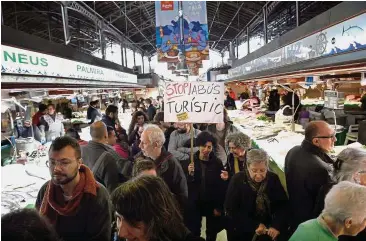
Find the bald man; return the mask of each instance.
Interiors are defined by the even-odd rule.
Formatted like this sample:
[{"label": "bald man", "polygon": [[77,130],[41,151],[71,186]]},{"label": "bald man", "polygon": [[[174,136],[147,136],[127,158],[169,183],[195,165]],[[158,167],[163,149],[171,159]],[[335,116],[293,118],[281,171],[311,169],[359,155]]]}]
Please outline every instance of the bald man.
[{"label": "bald man", "polygon": [[298,225],[303,222],[314,218],[313,210],[319,190],[322,186],[330,181],[330,177],[329,175],[333,161],[327,154],[333,149],[336,139],[334,129],[327,123],[323,121],[314,121],[309,123],[305,130],[305,138],[301,145],[293,147],[287,154],[285,161],[285,170],[286,180],[289,197],[291,215],[291,230],[295,231]]},{"label": "bald man", "polygon": [[82,147],[82,157],[84,164],[88,166],[92,170],[97,181],[103,184],[107,188],[110,193],[120,184],[127,180],[129,175],[128,173],[132,171],[132,166],[128,161],[121,158],[111,147],[107,145],[108,139],[108,134],[106,125],[102,121],[98,121],[93,123],[90,127],[90,134],[92,138],[87,145]]}]

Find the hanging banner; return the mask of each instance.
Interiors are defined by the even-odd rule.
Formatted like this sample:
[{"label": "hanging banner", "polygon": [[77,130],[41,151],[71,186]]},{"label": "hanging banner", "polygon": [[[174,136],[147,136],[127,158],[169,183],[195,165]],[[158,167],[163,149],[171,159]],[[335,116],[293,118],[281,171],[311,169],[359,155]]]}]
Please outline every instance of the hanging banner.
[{"label": "hanging banner", "polygon": [[200,123],[223,123],[224,99],[224,94],[225,88],[223,82],[170,82],[165,84],[164,97],[164,122]]},{"label": "hanging banner", "polygon": [[[175,63],[179,62],[178,58],[179,52],[183,52],[183,47],[180,42],[181,36],[181,22],[179,16],[179,1],[155,1],[156,21],[156,31],[157,57],[159,62]],[[187,62],[200,62],[203,60],[209,60],[208,30],[206,4],[206,1],[182,1],[183,19],[184,49]],[[198,73],[198,69],[200,65],[196,65],[189,69],[191,74],[194,73]]]}]

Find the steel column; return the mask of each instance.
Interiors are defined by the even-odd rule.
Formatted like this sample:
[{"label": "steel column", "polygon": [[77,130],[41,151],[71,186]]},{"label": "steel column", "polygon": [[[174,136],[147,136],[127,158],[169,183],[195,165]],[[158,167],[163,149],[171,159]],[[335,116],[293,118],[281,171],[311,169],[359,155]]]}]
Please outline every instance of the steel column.
[{"label": "steel column", "polygon": [[100,47],[102,55],[102,59],[105,60],[106,58],[106,44],[104,31],[103,26],[102,27],[99,31],[100,41]]},{"label": "steel column", "polygon": [[267,27],[267,6],[264,6],[263,11],[263,23],[264,39],[264,43],[267,44],[268,42]]},{"label": "steel column", "polygon": [[250,51],[250,46],[249,39],[250,41],[249,31],[249,27],[247,27],[247,52],[249,55]]},{"label": "steel column", "polygon": [[300,2],[296,1],[296,8],[295,6],[296,10],[296,26],[299,26],[300,25],[299,18],[299,3]]},{"label": "steel column", "polygon": [[144,74],[145,73],[144,68],[145,64],[144,66],[144,55],[142,52],[141,56],[142,58],[142,73]]},{"label": "steel column", "polygon": [[136,66],[136,61],[135,50],[133,50],[133,55],[134,67]]},{"label": "steel column", "polygon": [[126,47],[124,47],[125,61],[125,66],[128,67],[128,64],[127,66],[128,62],[127,53]]},{"label": "steel column", "polygon": [[124,56],[123,45],[121,42],[120,46],[121,50],[121,65],[124,66],[125,66],[124,63]]},{"label": "steel column", "polygon": [[69,30],[68,17],[67,6],[63,4],[61,4],[61,8],[62,18],[64,34],[65,41],[65,45],[68,45],[70,42],[71,38]]},{"label": "steel column", "polygon": [[239,47],[238,49],[239,45],[239,39],[236,39],[236,58],[239,59]]},{"label": "steel column", "polygon": [[148,58],[149,66],[149,73],[151,73],[152,72],[151,67],[151,57]]}]

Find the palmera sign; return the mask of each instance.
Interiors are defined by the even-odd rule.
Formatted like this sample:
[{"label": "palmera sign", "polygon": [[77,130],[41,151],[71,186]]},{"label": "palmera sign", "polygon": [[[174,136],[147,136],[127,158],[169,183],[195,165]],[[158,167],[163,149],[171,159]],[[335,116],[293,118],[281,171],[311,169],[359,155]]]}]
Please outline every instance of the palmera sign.
[{"label": "palmera sign", "polygon": [[122,72],[83,63],[62,58],[27,50],[2,45],[1,56],[1,73],[8,74],[30,75],[60,77],[78,79],[86,79],[104,81],[111,81],[129,83],[137,83],[137,76],[132,74]]}]

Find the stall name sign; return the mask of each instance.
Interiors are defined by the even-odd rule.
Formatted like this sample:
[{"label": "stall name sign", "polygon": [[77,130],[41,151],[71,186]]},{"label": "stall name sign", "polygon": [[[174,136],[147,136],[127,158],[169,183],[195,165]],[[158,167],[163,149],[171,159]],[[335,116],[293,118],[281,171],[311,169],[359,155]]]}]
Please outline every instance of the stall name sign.
[{"label": "stall name sign", "polygon": [[224,82],[169,82],[171,83],[166,83],[164,93],[164,122],[201,123],[223,123],[224,99]]},{"label": "stall name sign", "polygon": [[108,81],[128,83],[137,83],[137,76],[132,74],[122,72],[110,69],[87,64],[62,58],[31,51],[8,46],[2,45],[1,56],[2,74],[28,75],[58,77],[89,80]]}]

